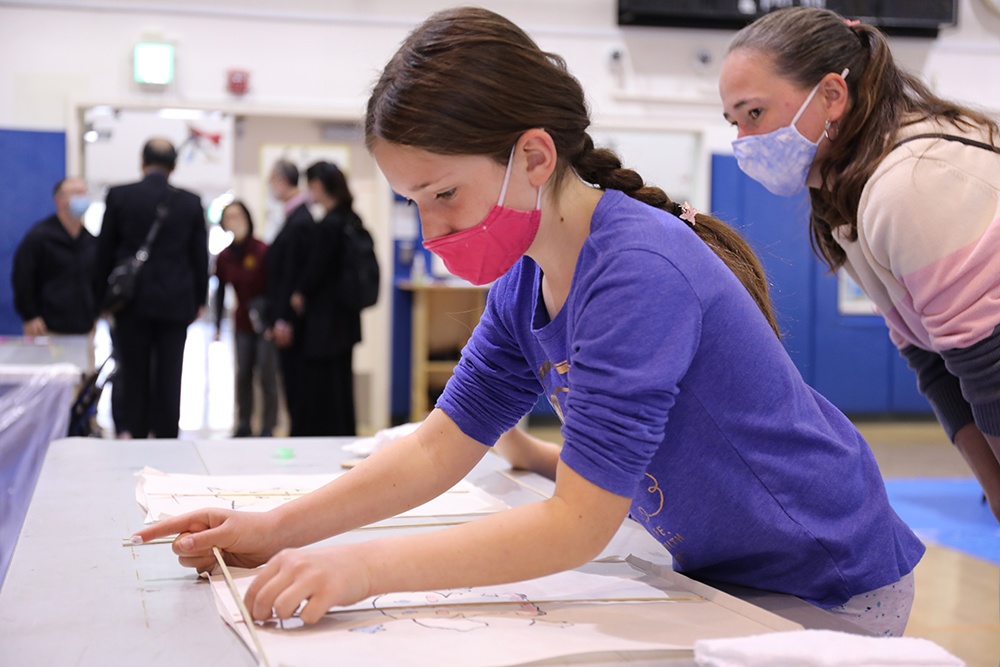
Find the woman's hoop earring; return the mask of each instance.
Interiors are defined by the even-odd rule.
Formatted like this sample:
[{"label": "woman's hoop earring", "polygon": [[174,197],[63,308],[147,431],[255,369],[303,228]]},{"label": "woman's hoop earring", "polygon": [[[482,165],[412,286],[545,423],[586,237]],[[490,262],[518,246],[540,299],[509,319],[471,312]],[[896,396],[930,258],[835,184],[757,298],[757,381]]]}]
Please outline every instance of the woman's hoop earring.
[{"label": "woman's hoop earring", "polygon": [[824,131],[828,139],[828,140],[832,142],[836,140],[836,137],[839,132],[839,126],[837,122],[832,122],[828,119],[825,123],[825,127]]}]

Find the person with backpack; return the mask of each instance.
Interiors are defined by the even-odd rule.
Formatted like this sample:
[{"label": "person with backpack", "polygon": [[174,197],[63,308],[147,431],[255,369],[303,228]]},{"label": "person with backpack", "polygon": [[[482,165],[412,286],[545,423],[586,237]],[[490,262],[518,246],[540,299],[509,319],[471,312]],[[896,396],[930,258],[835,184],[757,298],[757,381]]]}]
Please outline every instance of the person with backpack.
[{"label": "person with backpack", "polygon": [[302,365],[300,369],[300,388],[295,436],[352,436],[356,434],[352,356],[354,345],[361,340],[360,309],[357,305],[358,284],[351,276],[344,278],[345,271],[356,267],[355,258],[347,256],[357,251],[347,236],[364,229],[361,220],[353,210],[353,198],[343,172],[334,164],[321,160],[305,170],[312,199],[326,210],[326,214],[317,225],[307,263],[300,275],[292,299],[292,306],[302,319]]},{"label": "person with backpack", "polygon": [[179,428],[182,371],[188,327],[205,311],[209,279],[208,243],[205,213],[198,195],[172,186],[168,181],[176,166],[178,154],[173,144],[163,137],[153,137],[142,148],[142,181],[113,187],[108,191],[101,230],[98,238],[93,287],[95,302],[107,310],[114,307],[106,296],[113,291],[108,279],[130,258],[142,253],[147,256],[135,279],[134,296],[114,315],[113,346],[120,379],[113,391],[123,396],[123,423],[115,419],[118,438],[178,438]]}]

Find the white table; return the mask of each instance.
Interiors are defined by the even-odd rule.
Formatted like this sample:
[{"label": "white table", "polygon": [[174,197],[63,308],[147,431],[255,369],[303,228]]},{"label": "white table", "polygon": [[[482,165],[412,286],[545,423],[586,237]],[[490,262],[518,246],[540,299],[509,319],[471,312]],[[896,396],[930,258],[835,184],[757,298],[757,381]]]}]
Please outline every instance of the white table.
[{"label": "white table", "polygon": [[8,337],[0,337],[0,366],[11,365],[30,365],[34,366],[69,363],[80,369],[87,370],[93,365],[94,351],[94,336],[89,334],[71,335],[58,335],[31,337],[18,336]]},{"label": "white table", "polygon": [[[208,585],[196,581],[194,573],[179,566],[168,545],[121,547],[121,541],[140,527],[143,519],[135,500],[136,472],[147,465],[171,473],[233,474],[330,472],[339,469],[344,439],[246,439],[222,441],[140,440],[126,441],[75,438],[53,441],[11,563],[6,584],[0,591],[0,661],[5,667],[47,665],[209,666],[254,665],[252,656],[218,615]],[[512,505],[538,501],[538,494],[496,472],[507,465],[498,457],[490,454],[468,477],[471,482]],[[794,598],[756,592],[757,599],[777,606],[778,613],[810,627],[853,628],[833,616]],[[593,656],[541,663],[549,665],[607,665],[621,663],[621,657]],[[629,665],[693,666],[692,657],[672,655],[654,660],[629,660]],[[292,448],[295,457],[284,459],[276,456],[280,448]]]}]

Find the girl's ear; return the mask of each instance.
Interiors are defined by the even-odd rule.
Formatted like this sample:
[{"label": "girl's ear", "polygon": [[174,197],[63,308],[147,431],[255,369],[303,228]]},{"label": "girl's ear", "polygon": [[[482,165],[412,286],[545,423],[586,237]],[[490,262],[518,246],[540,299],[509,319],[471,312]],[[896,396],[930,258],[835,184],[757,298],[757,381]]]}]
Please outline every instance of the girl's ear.
[{"label": "girl's ear", "polygon": [[546,182],[554,171],[557,163],[557,152],[552,138],[544,129],[534,128],[523,133],[519,139],[515,152],[514,160],[520,160],[522,156],[525,162],[530,184],[535,187],[539,187]]}]

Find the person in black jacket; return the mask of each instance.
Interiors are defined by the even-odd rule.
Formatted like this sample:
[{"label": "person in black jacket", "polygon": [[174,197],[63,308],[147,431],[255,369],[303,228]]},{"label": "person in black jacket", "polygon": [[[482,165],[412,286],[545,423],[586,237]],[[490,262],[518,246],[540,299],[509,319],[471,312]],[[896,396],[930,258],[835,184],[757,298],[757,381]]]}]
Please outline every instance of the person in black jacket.
[{"label": "person in black jacket", "polygon": [[315,222],[307,206],[307,197],[298,188],[300,173],[295,164],[286,160],[278,160],[273,167],[268,185],[273,196],[282,202],[285,218],[284,224],[267,251],[266,260],[268,268],[267,283],[267,308],[265,314],[265,336],[273,341],[278,350],[291,436],[302,435],[298,416],[301,393],[300,380],[302,361],[301,319],[291,306],[291,298],[300,275],[308,259]]},{"label": "person in black jacket", "polygon": [[353,198],[344,175],[336,165],[321,160],[309,167],[306,173],[311,196],[328,211],[316,228],[308,262],[298,281],[291,303],[303,315],[302,356],[304,361],[301,374],[300,427],[302,435],[352,436],[356,434],[352,358],[353,346],[361,340],[360,312],[343,306],[339,298],[338,268],[344,248],[344,225],[360,225],[361,221],[352,209]]},{"label": "person in black jacket", "polygon": [[15,309],[22,320],[24,336],[42,336],[50,334],[87,334],[93,330],[97,312],[90,286],[93,276],[97,239],[83,226],[82,217],[90,203],[85,182],[78,178],[66,178],[56,184],[53,191],[56,213],[34,224],[24,236],[15,251],[11,276]]},{"label": "person in black jacket", "polygon": [[168,212],[149,251],[149,257],[139,273],[134,297],[115,317],[115,343],[124,377],[124,427],[117,425],[121,437],[145,438],[151,435],[161,438],[176,438],[178,433],[182,363],[188,325],[199,317],[205,306],[208,286],[208,248],[204,212],[198,195],[169,185],[168,178],[176,165],[177,152],[167,139],[153,138],[145,144],[142,154],[143,179],[139,182],[110,188],[106,201],[106,209],[98,242],[95,294],[99,304],[103,301],[109,275],[119,261],[134,254],[145,240],[161,202],[166,204]]}]

